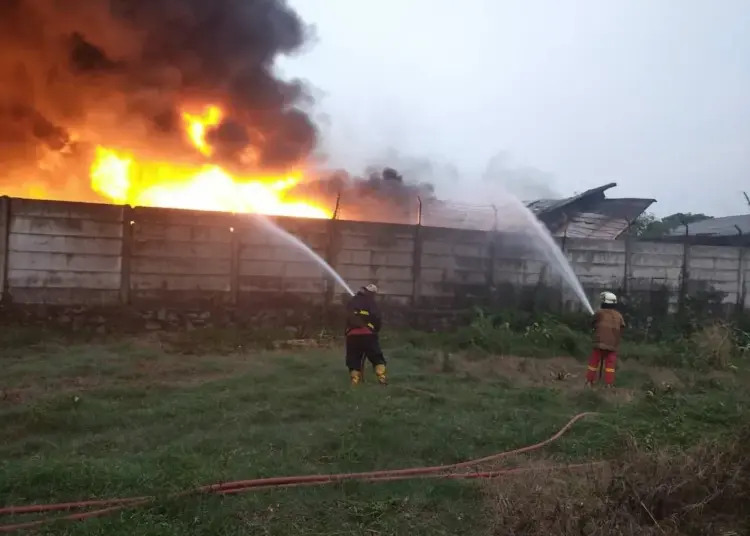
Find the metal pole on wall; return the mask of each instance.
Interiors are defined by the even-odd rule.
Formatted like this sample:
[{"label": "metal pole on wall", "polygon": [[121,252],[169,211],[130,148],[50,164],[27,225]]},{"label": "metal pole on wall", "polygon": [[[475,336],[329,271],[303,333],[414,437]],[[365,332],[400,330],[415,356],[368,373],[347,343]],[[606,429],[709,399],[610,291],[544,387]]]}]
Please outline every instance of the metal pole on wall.
[{"label": "metal pole on wall", "polygon": [[334,220],[338,219],[339,207],[340,209],[341,194],[340,189],[339,191],[336,198],[335,205],[332,217],[333,221]]},{"label": "metal pole on wall", "polygon": [[[340,189],[337,193],[333,214],[328,224],[328,238],[326,246],[325,259],[329,266],[335,269],[338,247],[337,224],[341,202],[341,192]],[[327,322],[328,311],[327,313],[328,305],[333,302],[335,283],[330,276],[326,276],[324,294],[324,316]]]}]

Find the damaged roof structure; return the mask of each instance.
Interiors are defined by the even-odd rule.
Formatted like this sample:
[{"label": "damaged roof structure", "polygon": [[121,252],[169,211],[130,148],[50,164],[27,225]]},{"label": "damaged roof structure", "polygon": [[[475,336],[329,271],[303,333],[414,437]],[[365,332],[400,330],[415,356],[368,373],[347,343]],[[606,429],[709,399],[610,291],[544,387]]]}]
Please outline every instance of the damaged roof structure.
[{"label": "damaged roof structure", "polygon": [[[544,223],[553,235],[558,237],[604,239],[617,239],[627,231],[631,223],[656,201],[654,199],[636,198],[607,198],[604,192],[616,186],[616,182],[604,185],[564,199],[541,199],[524,203],[540,221]],[[502,207],[495,207],[449,204],[438,201],[425,208],[422,224],[429,226],[470,229],[512,231],[526,224],[518,218],[519,210],[512,202]]]},{"label": "damaged roof structure", "polygon": [[580,194],[562,200],[539,200],[527,203],[528,208],[549,228],[553,235],[560,237],[602,239],[617,239],[627,231],[633,221],[654,203],[655,199],[637,198],[607,198],[604,193],[618,184],[609,183],[602,186],[588,190]]}]

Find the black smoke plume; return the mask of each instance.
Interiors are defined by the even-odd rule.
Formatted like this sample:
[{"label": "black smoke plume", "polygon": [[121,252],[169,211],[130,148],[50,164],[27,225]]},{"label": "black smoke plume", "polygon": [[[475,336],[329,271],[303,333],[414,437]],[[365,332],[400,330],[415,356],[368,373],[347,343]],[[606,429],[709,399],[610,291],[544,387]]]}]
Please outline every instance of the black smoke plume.
[{"label": "black smoke plume", "polygon": [[410,224],[416,223],[419,218],[420,204],[432,204],[437,202],[433,185],[427,182],[416,182],[413,177],[405,177],[398,171],[389,167],[376,167],[372,166],[360,175],[354,175],[344,170],[320,174],[314,180],[301,183],[289,192],[290,197],[318,200],[321,205],[338,208],[337,217],[341,219]]},{"label": "black smoke plume", "polygon": [[95,144],[133,151],[144,158],[192,158],[182,131],[181,110],[190,105],[219,104],[226,112],[226,122],[208,137],[217,147],[216,153],[228,162],[236,161],[249,144],[255,149],[257,167],[280,168],[305,158],[316,143],[316,130],[309,117],[295,106],[306,95],[300,83],[282,81],[273,74],[273,60],[280,54],[292,54],[304,44],[307,34],[305,25],[284,0],[3,0],[0,5],[0,159],[4,167],[4,185],[45,167],[39,163],[53,154],[72,163]]}]

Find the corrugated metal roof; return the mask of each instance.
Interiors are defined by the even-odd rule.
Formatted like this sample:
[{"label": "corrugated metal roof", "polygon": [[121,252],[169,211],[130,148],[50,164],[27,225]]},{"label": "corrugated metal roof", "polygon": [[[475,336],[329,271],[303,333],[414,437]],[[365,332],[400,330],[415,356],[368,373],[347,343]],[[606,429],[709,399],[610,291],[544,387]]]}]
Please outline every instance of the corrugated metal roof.
[{"label": "corrugated metal roof", "polygon": [[593,188],[571,197],[555,201],[544,207],[539,213],[546,212],[561,208],[584,198],[590,197],[596,194],[602,194],[607,190],[616,186],[616,183],[607,183],[607,184],[594,188]]},{"label": "corrugated metal roof", "polygon": [[651,199],[627,198],[619,199],[605,199],[598,202],[595,206],[591,206],[585,211],[570,216],[568,222],[555,232],[555,236],[565,236],[573,238],[615,239],[628,229],[629,224],[647,209],[655,201]]},{"label": "corrugated metal roof", "polygon": [[[717,237],[724,236],[736,236],[740,234],[750,234],[750,215],[739,215],[726,217],[716,218],[688,224],[688,234],[691,236],[713,236]],[[685,226],[682,225],[670,231],[667,236],[685,236]]]},{"label": "corrugated metal roof", "polygon": [[[628,229],[629,224],[652,204],[656,200],[635,198],[609,199],[603,198],[599,195],[616,186],[616,183],[610,183],[591,189],[571,197],[559,200],[549,199],[542,199],[526,204],[537,216],[564,208],[568,218],[567,222],[553,232],[557,236],[563,236],[583,238],[615,239]],[[585,198],[592,198],[586,201],[586,209],[579,211],[575,211],[574,203]]]},{"label": "corrugated metal roof", "polygon": [[556,204],[561,200],[558,199],[540,199],[529,202],[525,202],[526,206],[534,213],[536,214],[547,211],[551,207]]}]

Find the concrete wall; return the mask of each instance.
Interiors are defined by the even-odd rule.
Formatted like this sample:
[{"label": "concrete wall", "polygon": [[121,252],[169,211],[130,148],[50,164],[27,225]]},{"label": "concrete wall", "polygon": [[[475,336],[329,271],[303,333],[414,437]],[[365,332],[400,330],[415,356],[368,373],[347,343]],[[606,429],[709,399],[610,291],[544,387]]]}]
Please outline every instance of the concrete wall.
[{"label": "concrete wall", "polygon": [[125,230],[127,245],[124,256],[128,257],[129,272],[128,299],[132,301],[145,300],[157,300],[167,297],[171,300],[187,301],[203,299],[229,300],[232,248],[231,216],[221,214],[209,214],[193,211],[180,212],[141,207],[130,210],[130,223]]},{"label": "concrete wall", "polygon": [[[262,219],[245,215],[0,198],[0,283],[5,301],[24,304],[210,303],[232,305],[267,306],[292,295],[313,302],[331,302],[342,290],[324,270],[280,233],[272,231]],[[387,301],[421,307],[462,307],[478,300],[506,301],[512,289],[558,288],[557,305],[576,310],[578,302],[551,258],[531,248],[527,237],[486,232],[376,223],[279,218],[274,221],[326,259],[354,289],[371,281],[379,285]],[[742,248],[581,239],[558,241],[584,291],[592,297],[603,289],[648,293],[658,288],[692,291],[711,289],[723,292],[725,304],[750,303],[745,291],[750,271],[750,256]],[[683,272],[689,276],[683,288]]]},{"label": "concrete wall", "polygon": [[7,211],[0,219],[5,222],[5,265],[4,290],[12,295],[13,300],[20,303],[32,303],[36,302],[101,304],[118,303],[122,279],[123,207],[119,206],[76,203],[49,203],[8,198],[1,208]]}]

